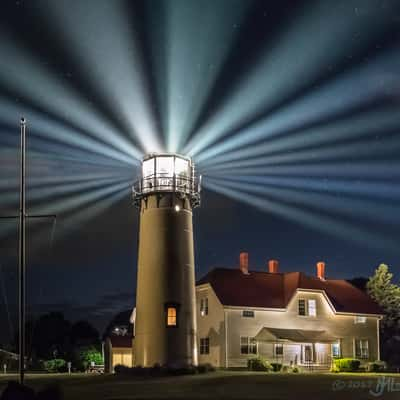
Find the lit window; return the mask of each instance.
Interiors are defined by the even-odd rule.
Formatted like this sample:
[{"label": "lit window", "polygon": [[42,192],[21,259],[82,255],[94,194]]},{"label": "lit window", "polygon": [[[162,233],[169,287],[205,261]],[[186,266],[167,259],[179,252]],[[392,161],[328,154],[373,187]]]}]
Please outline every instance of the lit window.
[{"label": "lit window", "polygon": [[340,344],[338,343],[333,343],[331,348],[332,352],[332,357],[336,358],[340,357]]},{"label": "lit window", "polygon": [[203,316],[208,315],[208,298],[202,298],[200,301],[200,315]]},{"label": "lit window", "polygon": [[143,179],[145,179],[153,176],[154,174],[154,165],[155,163],[154,158],[151,158],[151,159],[143,161],[142,166],[142,173]]},{"label": "lit window", "polygon": [[189,175],[189,161],[184,159],[177,157],[175,159],[175,174],[178,176],[188,177]]},{"label": "lit window", "polygon": [[283,344],[275,344],[274,347],[274,351],[275,357],[282,357],[283,355]]},{"label": "lit window", "polygon": [[309,299],[308,302],[308,315],[311,316],[315,317],[317,315],[316,304],[316,300],[314,299]]},{"label": "lit window", "polygon": [[255,314],[254,311],[250,310],[243,310],[242,315],[243,317],[247,317],[254,318]]},{"label": "lit window", "polygon": [[200,338],[200,354],[209,354],[209,346],[210,342],[208,337],[206,338]]},{"label": "lit window", "polygon": [[364,316],[355,316],[354,322],[357,324],[362,324],[366,323],[367,318]]},{"label": "lit window", "polygon": [[172,177],[174,173],[174,157],[170,156],[165,157],[161,156],[163,157],[157,157],[156,160],[156,173],[159,175],[164,175]]},{"label": "lit window", "polygon": [[361,359],[368,359],[369,357],[369,351],[368,340],[366,339],[356,339],[355,342],[355,357]]},{"label": "lit window", "polygon": [[303,316],[307,315],[306,314],[306,303],[304,299],[299,299],[298,304],[298,315]]},{"label": "lit window", "polygon": [[176,326],[177,324],[177,312],[176,307],[168,307],[167,310],[167,326]]},{"label": "lit window", "polygon": [[255,338],[250,337],[246,337],[242,336],[241,338],[240,336],[240,342],[241,354],[257,354],[257,342]]}]

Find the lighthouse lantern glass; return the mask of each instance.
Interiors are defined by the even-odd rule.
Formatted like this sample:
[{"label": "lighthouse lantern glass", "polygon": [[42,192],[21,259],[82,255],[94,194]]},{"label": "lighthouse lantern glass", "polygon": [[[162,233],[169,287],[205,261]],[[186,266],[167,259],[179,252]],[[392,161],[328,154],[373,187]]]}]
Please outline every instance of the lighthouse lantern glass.
[{"label": "lighthouse lantern glass", "polygon": [[189,177],[190,176],[189,171],[189,161],[184,159],[177,157],[175,159],[175,174],[181,176],[185,177]]},{"label": "lighthouse lantern glass", "polygon": [[145,179],[153,176],[154,174],[154,159],[150,159],[143,161],[142,168],[142,177]]},{"label": "lighthouse lantern glass", "polygon": [[174,158],[172,157],[157,157],[156,160],[156,174],[158,175],[173,176],[174,174]]}]

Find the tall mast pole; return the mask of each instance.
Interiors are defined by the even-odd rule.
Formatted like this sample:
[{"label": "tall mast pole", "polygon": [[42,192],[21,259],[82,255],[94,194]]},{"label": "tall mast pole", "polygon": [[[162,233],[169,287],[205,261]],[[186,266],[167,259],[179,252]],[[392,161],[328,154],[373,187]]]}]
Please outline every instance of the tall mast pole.
[{"label": "tall mast pole", "polygon": [[20,123],[21,142],[20,165],[20,202],[19,225],[19,375],[20,383],[24,384],[25,360],[25,296],[26,292],[25,285],[25,222],[26,215],[25,194],[26,159],[25,155],[26,147],[26,122],[25,118],[21,118]]}]

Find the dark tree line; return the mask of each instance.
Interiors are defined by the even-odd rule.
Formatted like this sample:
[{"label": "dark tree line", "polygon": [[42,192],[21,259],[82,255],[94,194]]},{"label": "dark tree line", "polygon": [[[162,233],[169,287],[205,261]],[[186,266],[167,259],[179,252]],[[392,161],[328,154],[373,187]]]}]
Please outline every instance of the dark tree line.
[{"label": "dark tree line", "polygon": [[[64,317],[63,313],[59,312],[52,312],[40,316],[37,320],[28,321],[26,325],[26,353],[28,361],[31,367],[38,367],[42,361],[54,359],[61,359],[72,362],[76,366],[81,366],[82,353],[86,350],[94,350],[101,351],[101,345],[99,333],[88,321],[83,320],[72,323]],[[16,352],[18,334],[16,336],[14,346]]]}]

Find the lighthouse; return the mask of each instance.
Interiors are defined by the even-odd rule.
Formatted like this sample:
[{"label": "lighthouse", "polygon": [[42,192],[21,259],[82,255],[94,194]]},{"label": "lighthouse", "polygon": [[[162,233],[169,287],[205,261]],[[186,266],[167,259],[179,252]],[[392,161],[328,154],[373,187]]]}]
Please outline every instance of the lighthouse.
[{"label": "lighthouse", "polygon": [[159,365],[178,368],[197,364],[197,337],[196,332],[194,255],[192,209],[200,205],[200,183],[195,174],[194,165],[191,159],[177,154],[165,153],[153,153],[145,156],[142,161],[140,179],[133,187],[133,199],[140,212],[137,276],[136,307],[134,349],[134,365],[148,367]]}]

